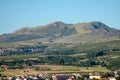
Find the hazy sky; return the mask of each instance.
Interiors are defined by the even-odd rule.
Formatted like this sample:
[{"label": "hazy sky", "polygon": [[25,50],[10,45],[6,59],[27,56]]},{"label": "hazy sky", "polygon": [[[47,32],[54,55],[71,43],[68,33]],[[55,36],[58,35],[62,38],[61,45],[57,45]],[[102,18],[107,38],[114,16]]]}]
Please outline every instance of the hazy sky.
[{"label": "hazy sky", "polygon": [[120,29],[120,0],[0,0],[0,34],[12,32],[23,27],[30,27],[47,24],[48,23],[56,21],[62,21],[66,23],[76,23],[94,21],[100,21],[111,27],[113,27],[119,29]]}]

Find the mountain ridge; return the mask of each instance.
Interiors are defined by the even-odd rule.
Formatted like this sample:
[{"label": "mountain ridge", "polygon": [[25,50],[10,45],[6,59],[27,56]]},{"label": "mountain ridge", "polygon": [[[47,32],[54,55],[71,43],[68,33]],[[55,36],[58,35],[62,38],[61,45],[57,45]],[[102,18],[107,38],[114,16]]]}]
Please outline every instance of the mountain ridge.
[{"label": "mountain ridge", "polygon": [[98,39],[113,37],[120,36],[120,30],[119,30],[112,28],[111,28],[103,23],[98,21],[96,21],[84,23],[68,24],[61,21],[55,21],[57,22],[53,22],[45,25],[34,27],[28,27],[22,28],[12,33],[8,34],[0,35],[0,41],[3,42],[13,42],[29,40],[36,39],[41,39],[46,38],[49,40],[47,41],[52,40],[54,42],[64,43],[68,42],[72,43],[73,42],[85,42],[94,41]]}]

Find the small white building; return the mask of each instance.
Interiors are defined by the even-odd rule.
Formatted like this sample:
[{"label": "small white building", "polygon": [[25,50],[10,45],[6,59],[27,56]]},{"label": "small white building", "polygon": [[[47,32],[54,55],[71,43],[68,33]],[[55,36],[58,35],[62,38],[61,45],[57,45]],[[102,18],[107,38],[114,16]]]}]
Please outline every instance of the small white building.
[{"label": "small white building", "polygon": [[95,79],[93,78],[97,79],[100,79],[101,77],[99,73],[90,73],[89,75],[89,79]]},{"label": "small white building", "polygon": [[116,80],[115,77],[108,77],[109,80]]},{"label": "small white building", "polygon": [[89,79],[95,79],[93,78],[97,79],[100,79],[100,75],[91,75],[90,74]]},{"label": "small white building", "polygon": [[116,70],[115,72],[114,70],[115,77],[116,77],[120,76],[118,75],[120,72],[120,70]]}]

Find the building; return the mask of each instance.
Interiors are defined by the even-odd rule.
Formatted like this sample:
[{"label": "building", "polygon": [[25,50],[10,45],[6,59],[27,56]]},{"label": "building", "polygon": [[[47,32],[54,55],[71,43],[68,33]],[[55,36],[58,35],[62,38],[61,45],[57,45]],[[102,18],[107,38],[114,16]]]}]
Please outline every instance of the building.
[{"label": "building", "polygon": [[90,73],[89,75],[89,79],[99,79],[100,80],[101,77],[99,73]]},{"label": "building", "polygon": [[108,77],[109,80],[116,80],[115,77]]},{"label": "building", "polygon": [[53,76],[52,74],[52,79],[55,80],[73,80],[74,78],[74,76],[70,74],[54,74]]},{"label": "building", "polygon": [[120,73],[120,70],[115,70],[117,71],[114,71],[115,76],[118,77]]},{"label": "building", "polygon": [[100,78],[100,80],[110,80],[107,78]]},{"label": "building", "polygon": [[10,67],[6,65],[1,65],[0,67],[5,69],[6,70]]}]

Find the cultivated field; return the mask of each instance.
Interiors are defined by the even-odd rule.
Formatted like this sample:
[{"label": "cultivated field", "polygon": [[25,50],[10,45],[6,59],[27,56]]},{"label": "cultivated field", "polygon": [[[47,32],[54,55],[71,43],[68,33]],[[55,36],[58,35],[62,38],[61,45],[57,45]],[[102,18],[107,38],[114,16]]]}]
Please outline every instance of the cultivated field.
[{"label": "cultivated field", "polygon": [[64,73],[79,72],[109,72],[109,70],[104,67],[97,66],[95,67],[81,67],[69,66],[65,66],[51,65],[34,65],[38,67],[49,68],[49,70],[42,71],[38,70],[37,71],[33,69],[19,69],[7,70],[3,72],[1,72],[1,74],[11,76],[16,75],[20,75],[33,74],[37,74],[46,73],[44,74],[53,73]]}]

